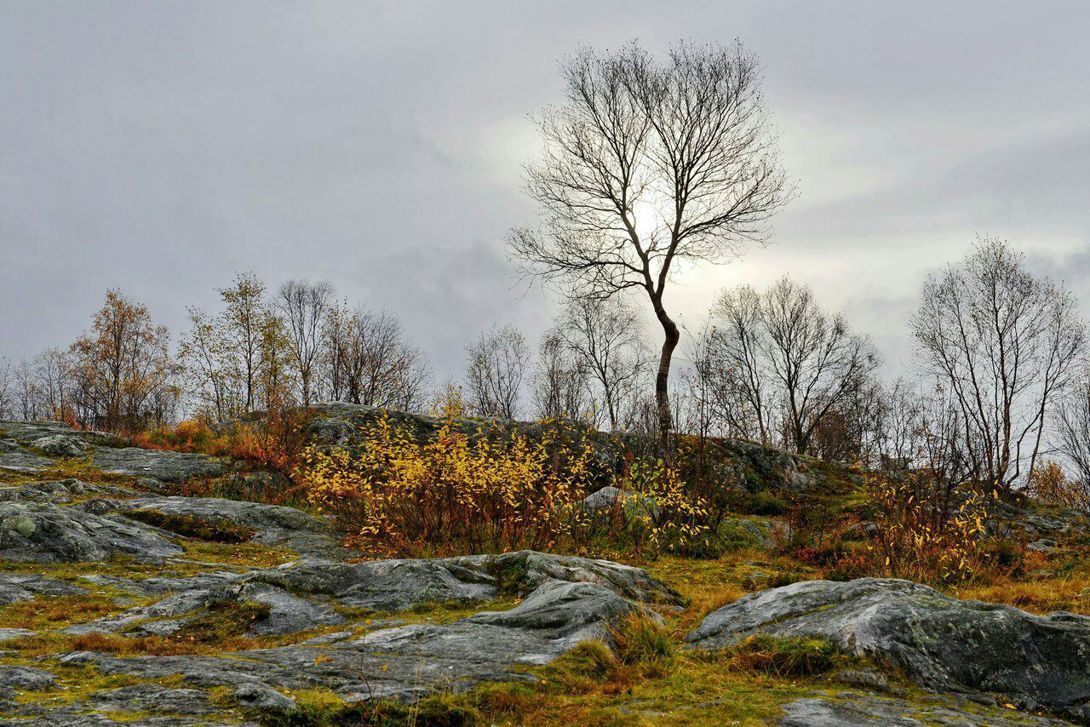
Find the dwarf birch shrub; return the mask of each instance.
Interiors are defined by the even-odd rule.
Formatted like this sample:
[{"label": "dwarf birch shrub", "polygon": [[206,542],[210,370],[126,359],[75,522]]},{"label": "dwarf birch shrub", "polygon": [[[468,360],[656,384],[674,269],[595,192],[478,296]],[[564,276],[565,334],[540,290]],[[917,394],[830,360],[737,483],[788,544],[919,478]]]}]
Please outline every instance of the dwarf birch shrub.
[{"label": "dwarf birch shrub", "polygon": [[[868,549],[877,570],[885,575],[927,582],[949,583],[970,580],[990,566],[987,522],[989,517],[989,507],[995,495],[968,490],[951,497],[949,503],[931,495],[911,481],[900,481],[874,475],[868,482],[876,510],[872,535]],[[920,474],[916,479],[927,478]]]},{"label": "dwarf birch shrub", "polygon": [[448,406],[435,437],[421,442],[413,431],[384,417],[363,429],[363,443],[357,451],[312,446],[305,449],[295,475],[312,503],[335,517],[354,544],[378,553],[408,555],[435,553],[507,551],[524,548],[549,549],[562,537],[573,537],[586,516],[580,503],[588,488],[592,451],[588,440],[560,423],[544,421],[531,436],[519,430],[485,423],[468,432],[457,406]]},{"label": "dwarf birch shrub", "polygon": [[675,468],[660,459],[648,457],[632,458],[615,484],[626,494],[622,501],[622,510],[625,532],[638,552],[656,555],[661,552],[672,552],[684,555],[701,554],[715,550],[714,530],[709,523],[711,518],[709,506],[705,499],[692,493]]}]

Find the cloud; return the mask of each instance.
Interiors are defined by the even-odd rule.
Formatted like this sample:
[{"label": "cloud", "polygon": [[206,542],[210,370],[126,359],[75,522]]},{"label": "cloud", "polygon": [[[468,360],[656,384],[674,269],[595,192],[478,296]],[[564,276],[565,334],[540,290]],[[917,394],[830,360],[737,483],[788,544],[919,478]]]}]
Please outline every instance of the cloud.
[{"label": "cloud", "polygon": [[273,286],[290,277],[326,278],[354,302],[396,312],[444,377],[461,372],[465,342],[496,321],[517,323],[535,337],[549,323],[550,303],[538,288],[520,288],[502,247],[507,228],[533,219],[534,210],[520,190],[520,164],[538,151],[528,113],[559,99],[556,61],[582,44],[613,48],[636,37],[655,50],[679,38],[728,42],[737,36],[764,60],[767,102],[781,132],[786,164],[800,182],[801,198],[776,219],[776,243],[728,266],[694,270],[667,297],[690,326],[697,326],[719,287],[791,274],[812,285],[830,308],[842,309],[896,361],[904,359],[903,328],[927,271],[967,252],[976,231],[1006,236],[1080,289],[1090,276],[1085,250],[1089,103],[1080,91],[1090,52],[1080,35],[1090,12],[1075,2],[1001,8],[992,3],[892,4],[763,2],[666,4],[635,2],[580,3],[565,1],[546,4],[418,2],[380,5],[349,3],[23,3],[4,6],[0,45],[0,86],[0,355],[18,358],[71,340],[86,326],[107,287],[121,287],[177,332],[183,326],[186,305],[215,306],[215,291],[237,271],[252,270]]}]

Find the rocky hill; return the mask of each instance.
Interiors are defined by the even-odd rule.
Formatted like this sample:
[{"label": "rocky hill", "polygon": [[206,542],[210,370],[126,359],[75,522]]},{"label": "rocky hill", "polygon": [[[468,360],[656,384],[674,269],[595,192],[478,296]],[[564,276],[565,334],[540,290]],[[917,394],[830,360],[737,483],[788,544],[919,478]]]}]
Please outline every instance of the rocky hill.
[{"label": "rocky hill", "polygon": [[[281,505],[182,494],[193,481],[230,477],[270,477],[233,461],[196,454],[134,448],[104,434],[75,431],[56,423],[0,422],[0,716],[5,723],[33,725],[438,724],[556,722],[574,717],[589,723],[783,724],[787,725],[940,724],[1090,724],[1090,618],[1072,613],[1037,615],[1010,606],[978,602],[896,579],[806,580],[801,566],[756,545],[707,562],[666,557],[639,567],[609,560],[529,551],[428,559],[362,560],[321,515]],[[724,451],[769,485],[797,491],[820,486],[821,465],[744,443],[719,443]],[[349,445],[373,410],[329,404],[308,426],[313,441]],[[1074,521],[1060,516],[1040,537],[1061,539]],[[769,518],[750,517],[756,529],[774,524]]]}]

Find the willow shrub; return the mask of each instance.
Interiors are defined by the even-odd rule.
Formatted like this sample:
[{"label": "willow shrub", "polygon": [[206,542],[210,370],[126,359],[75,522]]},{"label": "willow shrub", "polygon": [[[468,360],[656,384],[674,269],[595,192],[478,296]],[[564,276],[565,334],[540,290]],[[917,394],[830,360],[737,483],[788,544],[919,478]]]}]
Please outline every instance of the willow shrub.
[{"label": "willow shrub", "polygon": [[587,437],[560,423],[543,422],[530,436],[517,428],[484,423],[469,432],[456,406],[447,408],[436,436],[422,442],[413,430],[384,417],[365,427],[360,448],[352,450],[311,446],[303,451],[295,475],[311,502],[337,519],[353,544],[374,553],[405,555],[507,551],[525,548],[550,549],[561,539],[577,534],[587,517],[581,505],[591,480],[592,449]]}]

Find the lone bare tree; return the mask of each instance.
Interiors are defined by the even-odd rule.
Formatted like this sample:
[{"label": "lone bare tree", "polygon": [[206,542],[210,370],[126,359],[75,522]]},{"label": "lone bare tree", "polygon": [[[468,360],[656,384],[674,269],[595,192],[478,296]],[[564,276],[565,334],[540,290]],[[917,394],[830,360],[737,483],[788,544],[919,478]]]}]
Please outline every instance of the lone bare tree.
[{"label": "lone bare tree", "polygon": [[967,459],[973,463],[976,476],[1001,489],[1010,489],[1023,474],[1031,475],[1039,453],[1050,408],[1070,383],[1074,370],[1086,351],[1086,331],[1071,293],[1053,281],[1032,275],[1025,267],[1022,256],[1000,239],[983,238],[961,265],[952,265],[926,282],[920,307],[912,320],[912,332],[920,358],[948,388],[964,419],[962,435]]},{"label": "lone bare tree", "polygon": [[542,162],[527,166],[527,190],[541,207],[541,227],[512,229],[508,239],[510,254],[522,262],[524,272],[551,280],[567,280],[571,297],[607,298],[632,289],[643,289],[664,332],[655,388],[659,428],[664,437],[671,429],[669,378],[672,357],[680,339],[680,330],[664,305],[668,282],[683,262],[719,262],[740,255],[749,244],[767,241],[769,217],[790,199],[793,190],[781,167],[760,89],[759,61],[738,43],[728,47],[702,46],[680,43],[660,62],[634,43],[608,54],[585,49],[561,65],[566,87],[565,103],[543,110],[537,121],[545,145]]}]

